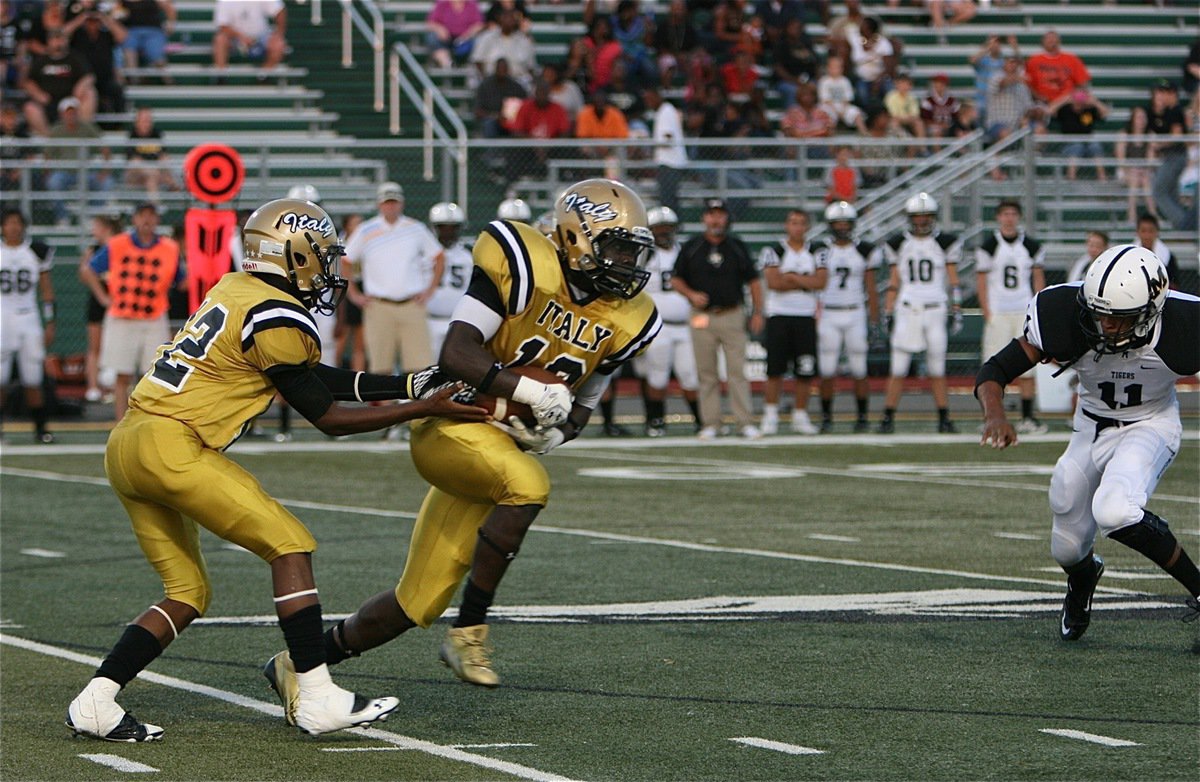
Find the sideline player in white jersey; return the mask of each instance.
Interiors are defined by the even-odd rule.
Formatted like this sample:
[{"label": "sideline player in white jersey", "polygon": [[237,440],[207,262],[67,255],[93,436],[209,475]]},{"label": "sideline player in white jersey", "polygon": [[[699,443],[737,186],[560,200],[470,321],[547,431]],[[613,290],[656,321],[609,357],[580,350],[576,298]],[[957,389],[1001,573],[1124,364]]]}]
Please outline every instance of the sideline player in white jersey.
[{"label": "sideline player in white jersey", "polygon": [[695,420],[700,421],[697,403],[698,376],[688,322],[692,309],[686,298],[675,290],[671,283],[674,267],[680,248],[676,235],[679,220],[677,215],[670,207],[659,207],[648,210],[648,225],[654,236],[654,249],[646,268],[652,274],[645,290],[653,301],[663,321],[663,329],[642,355],[633,360],[637,374],[645,380],[644,399],[647,437],[660,437],[666,434],[665,416],[667,388],[673,371]]},{"label": "sideline player in white jersey", "polygon": [[1077,370],[1079,397],[1070,442],[1054,468],[1048,499],[1053,516],[1051,554],[1069,578],[1059,629],[1063,641],[1077,641],[1089,626],[1092,594],[1105,566],[1092,550],[1097,531],[1146,556],[1188,589],[1191,620],[1200,612],[1200,573],[1164,520],[1147,508],[1150,497],[1179,449],[1182,430],[1175,380],[1200,372],[1200,298],[1168,290],[1167,269],[1153,252],[1129,244],[1108,249],[1095,260],[1082,282],[1053,286],[1038,293],[1029,306],[1024,333],[987,360],[978,373],[975,390],[986,418],[981,444],[1001,448],[1017,444],[1018,433],[1006,419],[1003,404],[1004,387],[1040,361],[1053,361]]},{"label": "sideline player in white jersey", "polygon": [[42,241],[28,241],[26,237],[27,222],[20,210],[8,209],[0,218],[0,335],[0,395],[9,386],[12,363],[16,357],[26,403],[33,421],[35,441],[48,444],[54,442],[54,437],[47,429],[47,417],[42,389],[46,346],[54,339],[55,297],[50,274],[54,252]]},{"label": "sideline player in white jersey", "polygon": [[881,267],[882,248],[865,241],[855,241],[853,233],[858,214],[856,209],[845,200],[829,204],[824,214],[832,238],[822,250],[830,279],[821,294],[822,309],[818,322],[818,361],[820,377],[821,433],[829,433],[833,427],[832,406],[840,353],[844,348],[850,373],[853,378],[857,415],[854,431],[860,433],[868,431],[868,321],[875,324],[880,319],[876,272]]},{"label": "sideline player in white jersey", "polygon": [[[1022,210],[1018,201],[1002,200],[994,210],[998,228],[984,238],[976,253],[976,275],[978,299],[984,321],[981,353],[985,356],[993,355],[1023,332],[1025,314],[1032,296],[1045,287],[1044,261],[1046,252],[1040,242],[1027,235],[1021,224]],[[1034,374],[1031,369],[1017,380],[1021,403],[1021,420],[1016,429],[1020,434],[1043,434],[1048,428],[1036,418],[1033,411],[1035,388]]]},{"label": "sideline player in white jersey", "polygon": [[433,355],[438,356],[447,332],[454,309],[470,281],[472,270],[472,245],[461,239],[461,230],[466,218],[463,210],[454,202],[439,202],[430,209],[428,220],[444,250],[444,269],[437,288],[427,304],[429,326]]},{"label": "sideline player in white jersey", "polygon": [[529,223],[532,219],[532,211],[528,203],[519,198],[510,198],[504,200],[498,205],[497,212],[497,219]]},{"label": "sideline player in white jersey", "polygon": [[894,318],[891,330],[890,375],[886,390],[884,415],[878,429],[881,434],[894,433],[894,416],[914,354],[924,351],[926,368],[939,417],[938,432],[955,433],[958,429],[949,417],[947,385],[945,371],[947,344],[947,282],[950,286],[949,310],[955,334],[961,329],[962,319],[961,307],[962,297],[957,271],[962,251],[962,244],[955,235],[941,232],[936,228],[937,200],[925,193],[919,193],[908,200],[905,208],[910,224],[909,229],[888,239],[883,248],[891,269],[884,307],[886,317]]},{"label": "sideline player in white jersey", "polygon": [[786,217],[784,242],[764,246],[758,259],[766,282],[766,380],[761,428],[763,434],[768,435],[778,432],[778,405],[783,377],[790,369],[795,379],[794,400],[791,428],[794,433],[810,435],[819,432],[810,420],[806,410],[813,380],[817,374],[817,351],[816,318],[819,291],[826,287],[828,276],[823,254],[805,240],[810,222],[807,212],[793,208]]}]

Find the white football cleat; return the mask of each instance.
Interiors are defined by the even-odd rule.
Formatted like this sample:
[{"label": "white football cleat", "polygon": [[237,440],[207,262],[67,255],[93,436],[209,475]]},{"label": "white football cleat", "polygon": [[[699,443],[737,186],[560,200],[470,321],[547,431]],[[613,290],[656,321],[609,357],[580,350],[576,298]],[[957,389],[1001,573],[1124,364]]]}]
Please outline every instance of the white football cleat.
[{"label": "white football cleat", "polygon": [[364,726],[387,718],[400,704],[396,697],[385,697],[368,699],[339,687],[330,682],[310,695],[305,688],[301,689],[295,713],[295,725],[312,736],[353,727]]},{"label": "white football cleat", "polygon": [[135,717],[116,704],[115,696],[121,687],[115,682],[102,677],[91,679],[88,685],[71,703],[68,709],[66,724],[77,736],[84,736],[113,742],[132,743],[160,740],[164,732],[163,728],[138,721]]},{"label": "white football cleat", "polygon": [[806,435],[815,435],[819,433],[818,429],[811,421],[807,413],[803,412],[794,411],[792,415],[791,426],[792,433]]}]

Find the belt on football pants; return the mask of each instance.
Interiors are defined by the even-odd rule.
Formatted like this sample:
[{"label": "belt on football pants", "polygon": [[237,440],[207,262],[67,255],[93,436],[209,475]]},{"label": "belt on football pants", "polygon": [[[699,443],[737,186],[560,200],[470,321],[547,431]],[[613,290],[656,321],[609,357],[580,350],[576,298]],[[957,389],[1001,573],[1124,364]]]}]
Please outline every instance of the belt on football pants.
[{"label": "belt on football pants", "polygon": [[902,302],[900,306],[907,307],[911,309],[929,309],[939,307],[946,306],[944,302],[920,303],[914,303]]},{"label": "belt on football pants", "polygon": [[1082,414],[1086,417],[1096,422],[1095,436],[1096,438],[1105,430],[1109,428],[1119,428],[1131,425],[1141,421],[1127,421],[1104,417],[1093,414],[1086,410],[1081,410]]},{"label": "belt on football pants", "polygon": [[823,309],[829,311],[841,311],[858,310],[862,308],[862,304],[853,304],[849,305],[823,305]]}]

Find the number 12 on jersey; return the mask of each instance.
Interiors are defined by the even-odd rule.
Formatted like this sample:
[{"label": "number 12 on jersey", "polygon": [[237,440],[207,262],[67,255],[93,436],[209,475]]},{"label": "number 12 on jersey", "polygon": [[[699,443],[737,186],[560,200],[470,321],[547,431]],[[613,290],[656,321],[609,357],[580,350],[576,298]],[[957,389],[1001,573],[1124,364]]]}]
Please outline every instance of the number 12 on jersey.
[{"label": "number 12 on jersey", "polygon": [[171,344],[165,348],[162,354],[155,362],[150,374],[152,381],[177,393],[182,390],[187,380],[194,370],[193,362],[202,360],[206,357],[213,342],[225,328],[229,312],[223,305],[217,304],[205,312],[203,308],[191,317]]}]

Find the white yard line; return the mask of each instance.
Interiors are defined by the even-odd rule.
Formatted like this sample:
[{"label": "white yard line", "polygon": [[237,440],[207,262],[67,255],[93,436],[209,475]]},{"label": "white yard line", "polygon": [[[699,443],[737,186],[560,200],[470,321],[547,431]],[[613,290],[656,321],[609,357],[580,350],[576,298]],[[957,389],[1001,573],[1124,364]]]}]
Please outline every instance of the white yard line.
[{"label": "white yard line", "polygon": [[[541,770],[464,751],[451,746],[445,746],[374,728],[355,728],[348,731],[361,736],[385,742],[400,748],[422,751],[428,754],[537,782],[570,782],[569,778]],[[235,693],[169,676],[143,671],[137,678],[148,682],[211,698],[279,718],[283,716],[282,708],[278,705],[261,701]],[[78,663],[94,668],[101,664],[101,659],[6,634],[0,634],[0,643],[29,651]]]},{"label": "white yard line", "polygon": [[35,557],[52,559],[65,557],[67,555],[63,552],[50,550],[39,548],[27,548],[19,550],[21,554]]},{"label": "white yard line", "polygon": [[816,755],[825,754],[825,751],[807,747],[755,737],[736,737],[728,740],[748,746],[780,752],[793,755]]},{"label": "white yard line", "polygon": [[824,541],[854,543],[861,542],[861,539],[854,537],[835,535],[829,534],[813,533],[805,536],[810,539]]},{"label": "white yard line", "polygon": [[993,536],[998,538],[1005,539],[1029,541],[1037,541],[1042,539],[1041,536],[1024,533],[1003,532],[999,531],[993,533]]},{"label": "white yard line", "polygon": [[1124,747],[1143,746],[1136,742],[1099,735],[1071,729],[1039,729],[1039,732],[1088,742],[1110,747]]},{"label": "white yard line", "polygon": [[122,772],[133,773],[144,773],[159,772],[158,768],[133,761],[115,755],[105,754],[80,754],[79,757]]}]

